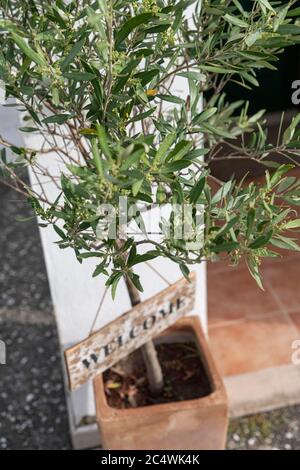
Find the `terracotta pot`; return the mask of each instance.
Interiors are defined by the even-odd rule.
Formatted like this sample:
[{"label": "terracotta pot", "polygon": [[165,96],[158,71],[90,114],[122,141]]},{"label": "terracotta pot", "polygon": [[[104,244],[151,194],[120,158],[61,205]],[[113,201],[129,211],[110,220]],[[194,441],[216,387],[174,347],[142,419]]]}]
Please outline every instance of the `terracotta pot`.
[{"label": "terracotta pot", "polygon": [[158,404],[129,409],[117,409],[109,406],[106,399],[102,375],[97,376],[94,383],[96,402],[97,418],[103,447],[110,450],[200,450],[223,449],[225,445],[228,421],[228,404],[225,389],[221,378],[217,370],[197,316],[189,316],[180,320],[157,339],[162,342],[173,342],[181,336],[181,341],[189,339],[195,341],[199,349],[201,360],[205,368],[210,385],[211,392],[204,397],[190,400]]}]

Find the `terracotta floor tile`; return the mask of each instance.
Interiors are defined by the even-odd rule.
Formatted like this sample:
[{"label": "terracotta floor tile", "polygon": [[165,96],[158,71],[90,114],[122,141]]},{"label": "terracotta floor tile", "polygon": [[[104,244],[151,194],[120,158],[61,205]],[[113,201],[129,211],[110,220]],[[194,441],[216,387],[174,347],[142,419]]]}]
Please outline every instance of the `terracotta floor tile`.
[{"label": "terracotta floor tile", "polygon": [[249,319],[231,324],[226,326],[213,327],[209,329],[209,334],[211,349],[219,369],[223,376],[227,376],[245,373],[266,368],[290,363],[292,351],[291,344],[299,335],[297,330],[288,317],[283,315],[270,315],[272,316],[256,319]]},{"label": "terracotta floor tile", "polygon": [[284,308],[286,312],[290,312],[300,310],[300,257],[296,256],[288,259],[283,262],[265,266],[263,270],[265,279],[267,283],[272,289],[274,291],[277,298]]},{"label": "terracotta floor tile", "polygon": [[[300,311],[295,313],[289,314],[289,315],[291,319],[298,329],[300,333]],[[299,338],[300,340],[300,335]]]},{"label": "terracotta floor tile", "polygon": [[209,325],[215,325],[248,317],[258,317],[272,313],[280,313],[280,306],[273,296],[268,290],[264,291],[260,290],[253,279],[250,275],[246,267],[239,267],[224,271],[212,271],[208,268],[208,319]]}]

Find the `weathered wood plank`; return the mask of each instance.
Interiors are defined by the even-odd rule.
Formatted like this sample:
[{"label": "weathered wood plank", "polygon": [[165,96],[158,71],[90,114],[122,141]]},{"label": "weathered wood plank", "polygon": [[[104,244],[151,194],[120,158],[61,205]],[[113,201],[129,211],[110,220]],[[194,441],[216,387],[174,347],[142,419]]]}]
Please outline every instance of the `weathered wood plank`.
[{"label": "weathered wood plank", "polygon": [[137,305],[117,319],[79,343],[66,350],[65,355],[69,379],[70,390],[75,390],[93,377],[109,368],[174,323],[180,318],[193,310],[195,301],[196,276],[193,272],[190,277],[190,283],[184,279],[178,281],[155,296]]}]

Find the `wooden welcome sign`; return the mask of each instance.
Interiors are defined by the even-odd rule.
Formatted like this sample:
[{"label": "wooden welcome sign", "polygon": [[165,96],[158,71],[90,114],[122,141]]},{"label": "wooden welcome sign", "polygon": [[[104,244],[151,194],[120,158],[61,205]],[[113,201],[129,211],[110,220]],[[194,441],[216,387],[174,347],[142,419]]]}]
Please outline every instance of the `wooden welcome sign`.
[{"label": "wooden welcome sign", "polygon": [[192,273],[190,277],[190,282],[183,278],[153,297],[137,305],[117,319],[91,335],[86,339],[65,351],[65,356],[68,373],[70,390],[75,390],[91,378],[108,369],[120,360],[141,346],[174,323],[181,317],[193,310],[195,302],[196,274]]}]

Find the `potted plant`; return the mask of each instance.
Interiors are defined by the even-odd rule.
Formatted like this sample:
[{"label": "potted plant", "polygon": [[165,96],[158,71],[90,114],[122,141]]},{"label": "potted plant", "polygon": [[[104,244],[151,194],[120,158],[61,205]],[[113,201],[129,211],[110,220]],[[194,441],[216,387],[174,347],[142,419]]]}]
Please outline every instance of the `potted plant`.
[{"label": "potted plant", "polygon": [[[79,262],[94,256],[100,261],[93,275],[105,275],[114,297],[120,280],[125,278],[132,305],[138,304],[142,285],[134,269],[136,265],[163,256],[179,265],[185,278],[189,278],[189,266],[223,256],[234,264],[245,260],[251,274],[262,288],[259,267],[263,258],[277,256],[277,248],[299,250],[295,240],[286,233],[300,226],[300,220],[293,218],[293,205],[299,203],[300,187],[297,177],[287,175],[293,165],[276,163],[276,155],[283,155],[295,165],[300,141],[298,126],[300,116],[295,117],[284,132],[280,126],[276,146],[268,143],[262,112],[249,116],[247,102],[227,103],[224,89],[228,81],[244,87],[257,86],[256,71],[264,67],[274,69],[277,57],[284,48],[299,41],[298,9],[293,9],[293,1],[283,5],[265,0],[254,1],[247,10],[237,1],[197,1],[147,0],[131,2],[115,0],[56,2],[10,0],[2,2],[0,13],[0,78],[4,84],[6,96],[17,99],[16,105],[24,111],[26,123],[20,128],[22,132],[43,135],[42,148],[19,147],[1,138],[1,164],[4,182],[26,196],[45,226],[52,225],[58,236],[59,248],[72,247]],[[99,414],[106,446],[127,448],[135,445],[129,434],[135,426],[143,426],[148,434],[137,445],[153,448],[164,446],[223,447],[226,428],[226,401],[223,385],[216,371],[198,323],[189,318],[164,334],[163,342],[169,344],[169,337],[177,338],[177,350],[149,342],[141,348],[148,382],[146,389],[143,377],[138,378],[146,395],[141,397],[142,406],[130,398],[129,388],[114,409],[108,403],[114,401],[115,373],[126,384],[126,366],[117,372],[110,371],[96,382]],[[226,142],[226,159],[254,160],[266,167],[265,181],[259,184],[217,180],[209,173],[209,168]],[[197,363],[191,373],[201,370],[206,391],[190,400],[179,394],[175,403],[166,384],[156,352],[164,359],[164,372],[175,356],[183,391],[187,388],[186,375],[187,358]],[[161,233],[159,241],[145,232],[142,215],[154,206],[161,207],[171,203],[171,211],[158,221]],[[39,183],[39,177],[47,175],[50,182],[58,188],[58,196],[50,201],[43,184],[31,187],[18,169],[29,165]],[[120,196],[136,210],[126,212],[126,221],[139,227],[139,236],[127,236]],[[59,176],[49,173],[42,162],[54,151],[62,163]],[[185,99],[175,88],[178,78],[184,80],[188,92]],[[187,20],[186,13],[192,4],[195,13]],[[120,423],[123,440],[115,437]],[[206,429],[208,438],[200,443]],[[112,207],[114,217],[106,217]],[[106,427],[111,422],[113,432]]]}]

